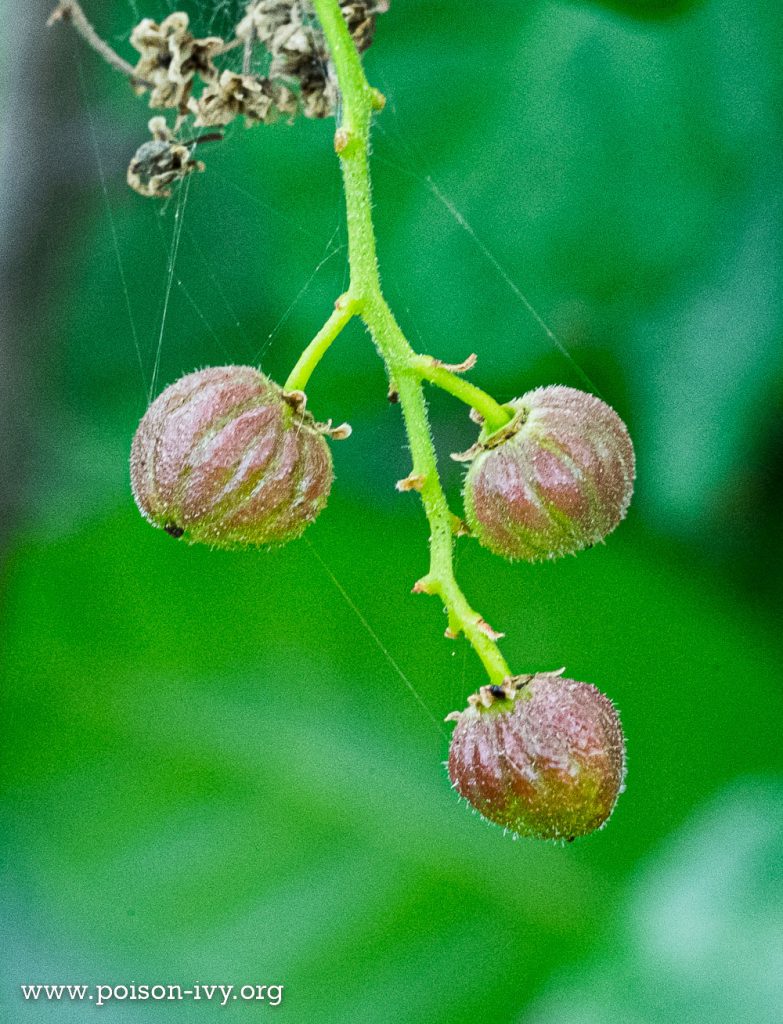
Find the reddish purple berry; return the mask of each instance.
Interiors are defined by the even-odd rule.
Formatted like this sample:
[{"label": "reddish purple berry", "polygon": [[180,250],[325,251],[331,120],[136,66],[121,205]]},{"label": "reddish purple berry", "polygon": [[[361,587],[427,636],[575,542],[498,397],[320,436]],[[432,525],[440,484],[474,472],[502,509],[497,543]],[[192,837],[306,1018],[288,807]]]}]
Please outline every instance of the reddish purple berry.
[{"label": "reddish purple berry", "polygon": [[507,426],[486,437],[483,433],[474,449],[464,488],[466,518],[473,534],[484,547],[507,558],[534,561],[576,552],[601,540],[617,526],[626,513],[632,495],[635,470],[634,450],[626,427],[615,411],[595,396],[562,385],[537,389],[508,404],[517,413]]},{"label": "reddish purple berry", "polygon": [[451,742],[447,768],[454,787],[483,817],[519,835],[547,839],[570,839],[593,832],[607,821],[622,790],[625,773],[625,742],[619,719],[611,701],[593,686],[548,673],[510,678],[504,686],[485,686],[470,698],[467,710],[453,715],[457,722]]},{"label": "reddish purple berry", "polygon": [[207,369],[187,375],[168,387],[149,407],[136,432],[131,451],[131,483],[137,506],[150,522],[173,536],[225,548],[246,545],[279,544],[299,536],[326,504],[333,477],[331,454],[321,430],[304,408],[302,396],[286,396],[280,387],[253,367],[229,366]]}]

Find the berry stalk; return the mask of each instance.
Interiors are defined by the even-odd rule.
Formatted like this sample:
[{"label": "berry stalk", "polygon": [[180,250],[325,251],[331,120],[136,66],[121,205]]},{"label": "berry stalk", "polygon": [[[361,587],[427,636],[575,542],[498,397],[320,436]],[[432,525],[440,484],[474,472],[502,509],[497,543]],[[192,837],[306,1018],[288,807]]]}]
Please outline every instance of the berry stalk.
[{"label": "berry stalk", "polygon": [[[326,39],[342,95],[342,120],[335,137],[335,148],[340,158],[346,198],[350,278],[347,302],[367,327],[384,362],[401,407],[413,463],[410,480],[415,480],[431,530],[429,573],[413,588],[418,592],[439,595],[446,609],[449,622],[447,636],[465,635],[482,662],[493,684],[500,684],[512,674],[495,641],[497,637],[468,602],[455,578],[453,566],[453,520],[439,476],[422,384],[422,357],[413,351],[383,295],[378,267],[372,211],[369,160],[370,131],[373,109],[379,109],[383,101],[367,81],[359,55],[344,20],[337,0],[312,0]],[[509,417],[489,396],[484,395],[482,414],[503,425]],[[317,336],[307,351],[314,345],[316,356],[322,347]],[[427,374],[433,383],[444,384]]]},{"label": "berry stalk", "polygon": [[284,387],[286,391],[304,391],[310,377],[329,347],[356,313],[356,303],[350,296],[342,295],[335,303],[335,309],[323,326],[303,351],[288,377]]},{"label": "berry stalk", "polygon": [[501,405],[485,392],[469,382],[462,379],[451,369],[429,356],[417,356],[414,361],[420,377],[437,386],[471,407],[481,416],[485,432],[490,435],[504,426],[512,419],[513,414],[508,408]]}]

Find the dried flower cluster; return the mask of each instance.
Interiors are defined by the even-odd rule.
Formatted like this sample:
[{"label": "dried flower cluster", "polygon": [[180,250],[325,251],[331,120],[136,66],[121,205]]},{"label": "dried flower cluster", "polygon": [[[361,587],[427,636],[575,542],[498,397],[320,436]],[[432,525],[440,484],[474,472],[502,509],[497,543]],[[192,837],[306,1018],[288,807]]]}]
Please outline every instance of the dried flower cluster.
[{"label": "dried flower cluster", "polygon": [[267,78],[251,75],[234,73],[227,70],[222,72],[218,80],[205,89],[198,101],[190,100],[190,109],[195,115],[195,127],[227,125],[238,116],[244,116],[246,125],[271,122],[280,114],[295,115],[298,108],[297,97],[286,86]]},{"label": "dried flower cluster", "polygon": [[135,75],[140,84],[135,85],[138,94],[151,91],[149,106],[156,109],[176,109],[181,115],[187,111],[188,101],[197,75],[207,82],[214,80],[219,72],[213,61],[225,45],[220,37],[197,39],[189,32],[189,15],[176,11],[159,24],[151,19],[144,19],[132,30],[130,44],[141,54],[135,69]]},{"label": "dried flower cluster", "polygon": [[[271,81],[283,80],[295,83],[299,94],[302,111],[307,118],[323,118],[333,113],[336,105],[337,87],[329,68],[328,53],[323,35],[315,20],[311,5],[305,0],[259,0],[249,5],[245,16],[236,28],[236,36],[248,45],[262,43],[272,56],[269,74]],[[350,31],[360,52],[366,50],[372,42],[377,15],[388,10],[388,0],[341,0],[341,6]]]},{"label": "dried flower cluster", "polygon": [[191,158],[191,150],[174,138],[163,117],[158,116],[151,119],[148,126],[153,138],[141,145],[132,158],[127,173],[127,181],[130,187],[144,197],[165,198],[171,194],[169,185],[196,171],[200,172],[204,170],[204,163]]},{"label": "dried flower cluster", "polygon": [[[156,197],[169,196],[171,183],[204,166],[190,158],[188,147],[174,136],[188,115],[193,116],[193,127],[223,127],[242,116],[247,126],[271,123],[283,116],[291,119],[301,112],[307,118],[323,118],[335,113],[338,89],[330,68],[326,44],[309,0],[256,0],[248,5],[231,41],[215,36],[196,38],[191,32],[187,13],[174,12],[159,23],[146,18],[133,29],[130,42],[140,56],[131,74],[136,93],[149,95],[150,108],[175,111],[178,115],[174,131],[163,130],[156,119],[152,142],[145,143],[134,156],[128,171],[128,184],[142,195]],[[341,6],[357,48],[364,52],[373,40],[377,15],[388,10],[388,0],[341,0]],[[245,66],[242,72],[218,68],[215,59],[241,45],[244,49]],[[268,67],[266,74],[250,73],[256,47],[263,47]]]}]

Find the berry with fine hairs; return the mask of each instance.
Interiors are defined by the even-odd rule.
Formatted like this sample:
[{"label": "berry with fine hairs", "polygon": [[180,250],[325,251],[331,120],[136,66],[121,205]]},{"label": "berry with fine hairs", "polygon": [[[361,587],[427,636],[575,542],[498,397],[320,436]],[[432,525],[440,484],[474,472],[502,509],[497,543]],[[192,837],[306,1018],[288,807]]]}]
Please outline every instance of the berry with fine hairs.
[{"label": "berry with fine hairs", "polygon": [[144,517],[173,536],[222,548],[283,543],[299,536],[326,504],[333,478],[331,454],[323,434],[327,428],[317,425],[305,408],[302,393],[288,394],[254,367],[228,366],[201,370],[183,377],[164,390],[147,410],[134,436],[131,454],[131,483],[136,504]]},{"label": "berry with fine hairs", "polygon": [[448,716],[457,722],[450,744],[448,768],[453,786],[483,817],[522,837],[569,840],[591,833],[606,823],[622,790],[625,773],[625,742],[619,719],[611,701],[594,686],[562,677],[556,672],[508,678],[503,685],[485,686],[469,698],[467,710]]},{"label": "berry with fine hairs", "polygon": [[625,424],[611,407],[591,394],[561,385],[538,388],[508,404],[515,415],[506,426],[487,436],[484,432],[468,455],[472,459],[466,478],[464,492],[466,517],[472,533],[485,548],[509,559],[535,561],[570,554],[599,542],[615,528],[626,514],[632,495],[635,472],[634,449]]}]

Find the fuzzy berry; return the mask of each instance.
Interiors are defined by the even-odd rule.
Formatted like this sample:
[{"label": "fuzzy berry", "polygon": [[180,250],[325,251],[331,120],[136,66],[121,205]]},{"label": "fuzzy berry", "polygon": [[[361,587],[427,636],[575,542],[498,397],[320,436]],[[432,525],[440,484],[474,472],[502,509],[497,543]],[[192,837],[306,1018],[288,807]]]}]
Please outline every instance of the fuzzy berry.
[{"label": "fuzzy berry", "polygon": [[450,746],[448,768],[454,788],[485,818],[521,836],[570,840],[600,828],[608,819],[623,788],[625,769],[625,743],[618,716],[610,700],[594,686],[547,673],[509,679],[504,686],[485,686],[470,698],[467,710],[448,717],[457,719]]},{"label": "fuzzy berry", "polygon": [[615,411],[595,396],[562,385],[537,389],[508,404],[516,414],[507,426],[486,437],[483,433],[473,450],[464,488],[466,518],[473,534],[484,547],[507,558],[534,561],[576,552],[601,540],[617,526],[626,513],[632,495],[635,470],[634,450],[626,427]]},{"label": "fuzzy berry", "polygon": [[333,478],[331,455],[322,431],[303,407],[303,396],[286,396],[280,387],[253,367],[229,366],[207,369],[187,375],[168,387],[150,406],[136,431],[131,450],[131,483],[137,506],[148,521],[174,536],[225,548],[246,545],[280,544],[299,536],[326,504]]}]

